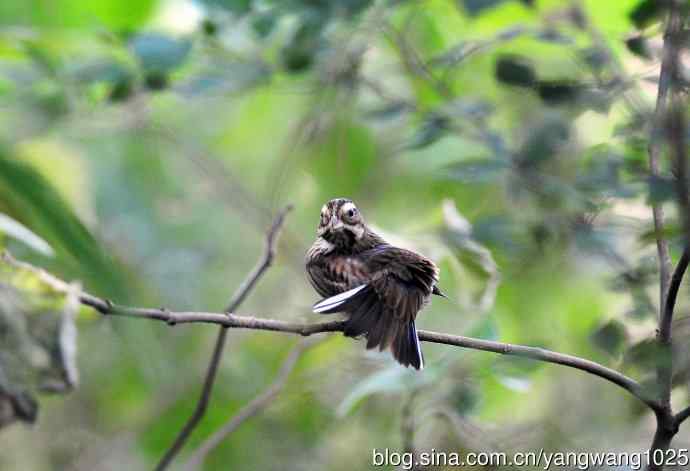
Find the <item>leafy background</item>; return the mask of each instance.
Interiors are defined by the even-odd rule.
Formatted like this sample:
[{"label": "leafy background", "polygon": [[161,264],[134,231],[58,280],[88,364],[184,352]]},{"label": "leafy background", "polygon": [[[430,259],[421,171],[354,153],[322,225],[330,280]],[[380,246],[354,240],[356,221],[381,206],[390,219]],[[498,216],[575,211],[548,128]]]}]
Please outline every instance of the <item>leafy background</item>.
[{"label": "leafy background", "polygon": [[[303,255],[313,239],[320,206],[331,197],[349,196],[359,204],[366,218],[392,241],[428,253],[442,268],[441,285],[452,300],[436,300],[418,320],[421,328],[552,348],[599,361],[644,379],[654,372],[652,340],[658,294],[649,204],[671,200],[670,171],[652,180],[646,174],[646,146],[658,78],[661,1],[520,1],[220,0],[44,1],[6,0],[0,3],[0,244],[16,255],[118,303],[186,310],[220,310],[262,252],[264,232],[277,208],[295,203],[280,242],[278,260],[240,312],[293,321],[318,321],[309,308],[316,298],[303,273]],[[417,448],[453,451],[646,450],[654,430],[654,418],[631,397],[606,382],[567,369],[435,345],[424,345],[428,368],[420,374],[401,369],[385,354],[365,352],[362,344],[333,335],[303,355],[283,392],[262,414],[245,423],[208,458],[204,469],[281,469],[367,469],[373,447],[402,450],[403,404],[411,404]],[[102,318],[83,308],[77,313],[79,386],[67,396],[39,395],[36,424],[4,427],[1,469],[151,469],[194,408],[215,334],[213,326],[167,326],[143,320]],[[269,384],[296,339],[281,334],[232,331],[209,412],[186,449],[190,451]],[[36,301],[36,280],[4,272],[0,300],[2,315],[68,315],[67,299]],[[688,400],[688,349],[681,354],[674,396]],[[682,290],[677,324],[688,325],[687,291]],[[4,356],[0,355],[4,369],[22,370]],[[688,435],[679,434],[675,445],[689,447]],[[42,391],[36,380],[25,382],[30,391]]]}]

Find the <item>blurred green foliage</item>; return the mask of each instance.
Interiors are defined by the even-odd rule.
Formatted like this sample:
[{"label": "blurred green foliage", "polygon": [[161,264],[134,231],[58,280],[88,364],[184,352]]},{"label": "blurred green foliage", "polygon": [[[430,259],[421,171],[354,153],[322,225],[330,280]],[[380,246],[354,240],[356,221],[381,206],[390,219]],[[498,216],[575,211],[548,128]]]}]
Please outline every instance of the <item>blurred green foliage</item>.
[{"label": "blurred green foliage", "polygon": [[[418,319],[419,328],[541,346],[594,359],[643,379],[650,378],[659,359],[649,348],[658,297],[649,204],[656,201],[672,207],[673,178],[666,165],[660,178],[647,177],[646,148],[657,77],[661,2],[647,0],[581,1],[206,0],[50,1],[3,0],[0,7],[0,241],[16,255],[117,302],[179,309],[220,310],[262,252],[264,231],[276,209],[294,202],[279,248],[277,261],[240,312],[273,318],[316,322],[309,308],[317,298],[304,277],[303,254],[312,242],[320,208],[330,197],[349,196],[359,204],[366,219],[391,240],[434,257],[442,269],[441,285],[451,300],[436,300]],[[402,449],[401,406],[412,396],[417,448],[455,451],[553,449],[645,449],[653,432],[636,401],[610,384],[566,369],[436,345],[423,345],[429,366],[422,374],[397,368],[387,354],[365,352],[363,344],[333,336],[304,355],[283,392],[263,413],[243,424],[206,460],[205,469],[344,469],[367,469],[373,448]],[[80,388],[65,398],[44,399],[36,425],[3,429],[2,469],[151,469],[193,409],[212,346],[214,329],[91,316],[78,321]],[[281,334],[232,331],[208,414],[184,451],[193,449],[271,383],[294,339]],[[681,361],[676,375],[679,394],[687,394],[688,361]],[[681,296],[677,322],[688,323],[687,301]],[[674,213],[670,211],[669,238],[678,238]]]}]

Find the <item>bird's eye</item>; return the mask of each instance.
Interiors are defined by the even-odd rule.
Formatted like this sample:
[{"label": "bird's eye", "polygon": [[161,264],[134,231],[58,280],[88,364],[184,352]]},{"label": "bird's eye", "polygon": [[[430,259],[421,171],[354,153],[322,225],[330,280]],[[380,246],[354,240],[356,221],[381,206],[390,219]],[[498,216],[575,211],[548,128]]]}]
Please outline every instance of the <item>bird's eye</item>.
[{"label": "bird's eye", "polygon": [[347,213],[348,218],[352,218],[356,215],[357,211],[356,208],[351,208],[347,211],[346,215]]}]

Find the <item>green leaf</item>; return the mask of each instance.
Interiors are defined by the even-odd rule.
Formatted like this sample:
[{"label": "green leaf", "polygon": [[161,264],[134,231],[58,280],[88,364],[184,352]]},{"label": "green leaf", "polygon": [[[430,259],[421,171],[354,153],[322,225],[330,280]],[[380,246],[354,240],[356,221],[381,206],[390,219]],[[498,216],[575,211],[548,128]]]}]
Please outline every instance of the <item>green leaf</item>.
[{"label": "green leaf", "polygon": [[248,13],[251,8],[252,0],[201,0],[201,4],[202,3],[210,7],[218,7],[223,8],[229,11],[238,15],[242,15]]},{"label": "green leaf", "polygon": [[600,326],[592,333],[591,340],[597,347],[612,356],[617,356],[622,352],[626,345],[628,338],[627,330],[624,324],[619,321],[614,319]]},{"label": "green leaf", "polygon": [[469,16],[477,16],[481,14],[486,10],[497,6],[506,1],[504,0],[462,0],[462,4],[465,10]]},{"label": "green leaf", "polygon": [[474,291],[474,301],[480,310],[486,311],[493,305],[500,277],[497,265],[493,258],[491,251],[472,238],[472,227],[465,217],[460,213],[452,200],[444,200],[443,205],[443,210],[445,229],[442,234],[444,240],[466,272],[470,273],[475,280],[479,280],[479,289],[471,290],[469,286],[464,287],[469,291]]},{"label": "green leaf", "polygon": [[642,29],[654,22],[659,20],[664,9],[665,8],[663,0],[641,0],[634,9],[630,12],[629,17],[630,19],[637,28]]},{"label": "green leaf", "polygon": [[17,221],[2,213],[0,213],[0,231],[9,236],[20,241],[40,253],[47,256],[52,256],[54,253],[52,249],[48,243],[25,226]]},{"label": "green leaf", "polygon": [[105,29],[122,30],[133,29],[143,24],[155,10],[158,0],[132,0],[125,2],[118,0],[83,1],[79,0],[53,0],[45,2],[35,0],[17,1],[4,1],[0,2],[0,24],[15,26],[45,27],[78,28],[83,27],[92,29],[95,24]]},{"label": "green leaf", "polygon": [[351,413],[363,400],[372,395],[386,393],[400,393],[412,390],[419,387],[433,383],[440,377],[443,368],[444,367],[440,364],[426,366],[423,370],[418,371],[396,365],[389,368],[373,374],[363,380],[354,387],[337,408],[337,414],[342,417]]},{"label": "green leaf", "polygon": [[627,366],[633,366],[642,371],[652,371],[658,367],[664,365],[670,366],[671,362],[670,351],[662,349],[654,338],[648,338],[633,345],[625,352],[624,361]]},{"label": "green leaf", "polygon": [[259,12],[253,15],[251,21],[251,25],[253,29],[257,34],[261,38],[265,38],[270,35],[273,30],[274,30],[279,18],[275,12],[271,11],[266,11],[264,12]]},{"label": "green leaf", "polygon": [[554,105],[571,104],[577,101],[582,95],[585,89],[583,85],[575,80],[567,79],[559,79],[557,80],[540,80],[536,85],[537,92],[540,98],[546,103],[550,105]]},{"label": "green leaf", "polygon": [[285,45],[281,52],[282,63],[287,71],[293,73],[300,73],[310,68],[314,61],[317,53],[323,44],[322,31],[326,18],[318,12],[314,11],[310,11],[302,15],[300,24],[293,35],[292,40]]},{"label": "green leaf", "polygon": [[11,157],[0,146],[0,207],[7,214],[24,225],[45,240],[55,250],[61,261],[71,263],[72,268],[78,271],[80,277],[98,286],[104,292],[110,295],[114,294],[122,285],[120,280],[116,279],[111,263],[103,253],[94,237],[80,221],[52,185],[30,166]]},{"label": "green leaf", "polygon": [[557,115],[549,115],[530,132],[526,140],[519,150],[516,157],[519,166],[528,168],[536,166],[554,157],[570,136],[570,127],[566,120]]},{"label": "green leaf", "polygon": [[647,202],[650,204],[657,204],[672,200],[674,199],[676,193],[675,188],[675,183],[674,178],[662,176],[650,175],[647,180],[649,193],[648,194]]},{"label": "green leaf", "polygon": [[467,183],[482,183],[494,181],[502,176],[504,171],[510,168],[510,163],[496,159],[470,159],[449,165],[446,169],[446,175],[451,178]]},{"label": "green leaf", "polygon": [[492,365],[492,373],[501,384],[514,391],[521,392],[525,392],[530,389],[532,382],[530,376],[539,369],[542,363],[537,361],[526,358],[503,356],[496,358]]},{"label": "green leaf", "polygon": [[579,51],[579,55],[586,64],[591,68],[596,71],[600,71],[612,61],[608,52],[608,51],[598,47],[590,47]]},{"label": "green leaf", "polygon": [[427,147],[436,142],[446,135],[448,131],[449,121],[448,117],[434,113],[430,113],[415,132],[409,141],[402,146],[402,150],[418,150]]},{"label": "green leaf", "polygon": [[161,34],[153,33],[145,33],[135,36],[130,43],[130,47],[147,74],[166,74],[172,71],[181,65],[187,57],[191,48],[191,42],[184,39],[175,39]]},{"label": "green leaf", "polygon": [[643,36],[639,34],[630,37],[625,40],[625,44],[628,50],[633,54],[641,58],[649,60],[653,58],[651,51],[650,51],[647,39]]},{"label": "green leaf", "polygon": [[476,325],[472,327],[466,335],[476,338],[488,340],[499,340],[500,337],[499,332],[499,328],[497,324],[495,319],[491,316],[484,316],[480,322]]},{"label": "green leaf", "polygon": [[516,55],[505,55],[498,58],[495,68],[495,76],[498,81],[508,85],[512,85],[522,87],[532,87],[537,80],[537,75],[530,60],[524,57]]},{"label": "green leaf", "polygon": [[411,108],[407,103],[402,101],[390,103],[378,108],[374,108],[366,112],[365,116],[370,119],[381,120],[391,120],[399,117],[413,110]]}]

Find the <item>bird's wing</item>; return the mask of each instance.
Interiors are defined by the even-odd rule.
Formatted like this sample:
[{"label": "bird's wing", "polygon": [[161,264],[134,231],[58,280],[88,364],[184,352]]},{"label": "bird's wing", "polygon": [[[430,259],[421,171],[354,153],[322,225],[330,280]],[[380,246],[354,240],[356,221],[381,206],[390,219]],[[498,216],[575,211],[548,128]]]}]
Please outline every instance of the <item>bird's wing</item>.
[{"label": "bird's wing", "polygon": [[361,253],[362,261],[369,271],[369,277],[375,284],[377,291],[383,300],[391,307],[399,306],[404,295],[414,293],[425,297],[431,294],[438,279],[438,270],[434,263],[422,256],[408,250],[389,246],[384,246]]},{"label": "bird's wing", "polygon": [[360,260],[352,257],[342,256],[334,256],[312,261],[307,264],[307,270],[311,283],[319,294],[325,297],[334,296],[366,283],[367,278],[367,274]]},{"label": "bird's wing", "polygon": [[324,268],[323,278],[318,282],[332,287],[336,284],[339,289],[334,294],[314,305],[314,311],[321,313],[348,312],[357,325],[356,317],[381,318],[380,310],[404,322],[412,322],[432,291],[438,278],[438,271],[434,264],[425,258],[411,251],[389,246],[382,246],[358,254],[356,259],[349,257],[336,258]]}]

